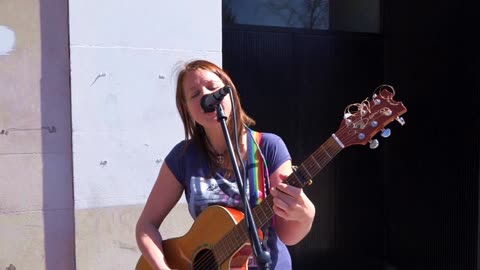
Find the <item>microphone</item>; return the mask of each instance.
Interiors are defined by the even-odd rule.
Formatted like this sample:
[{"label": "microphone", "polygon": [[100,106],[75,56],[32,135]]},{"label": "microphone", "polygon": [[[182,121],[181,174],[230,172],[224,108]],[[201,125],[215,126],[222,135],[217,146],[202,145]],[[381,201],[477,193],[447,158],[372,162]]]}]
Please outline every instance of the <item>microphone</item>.
[{"label": "microphone", "polygon": [[205,112],[212,112],[215,110],[215,106],[219,104],[228,93],[230,93],[231,89],[229,85],[227,85],[217,91],[214,92],[203,96],[200,103],[202,108]]}]

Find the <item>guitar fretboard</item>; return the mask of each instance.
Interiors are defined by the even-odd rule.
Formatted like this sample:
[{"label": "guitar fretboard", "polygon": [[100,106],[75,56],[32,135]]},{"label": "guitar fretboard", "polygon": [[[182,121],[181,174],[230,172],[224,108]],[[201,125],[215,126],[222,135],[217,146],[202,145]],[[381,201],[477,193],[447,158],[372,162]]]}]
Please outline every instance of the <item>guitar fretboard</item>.
[{"label": "guitar fretboard", "polygon": [[[295,187],[302,188],[308,183],[332,160],[342,149],[342,148],[332,135],[327,141],[323,144],[299,166],[297,167],[296,171],[288,176],[284,181],[287,184]],[[245,219],[243,219],[212,248],[216,260],[219,265],[234,255],[249,239],[247,228],[245,223]],[[274,217],[273,206],[273,196],[269,195],[257,206],[251,211],[258,230]]]}]

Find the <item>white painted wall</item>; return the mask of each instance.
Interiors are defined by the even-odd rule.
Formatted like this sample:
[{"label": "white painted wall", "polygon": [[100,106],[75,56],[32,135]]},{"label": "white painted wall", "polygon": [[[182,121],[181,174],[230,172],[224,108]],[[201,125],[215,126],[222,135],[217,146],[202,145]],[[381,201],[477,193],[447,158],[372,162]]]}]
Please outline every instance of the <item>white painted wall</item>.
[{"label": "white painted wall", "polygon": [[99,207],[138,204],[144,203],[156,177],[162,161],[172,146],[184,137],[183,128],[175,106],[175,85],[174,68],[179,61],[204,57],[221,65],[221,0],[202,1],[190,0],[168,1],[149,0],[133,1],[117,1],[71,0],[69,5],[70,19],[72,113],[75,209],[85,209]]},{"label": "white painted wall", "polygon": [[13,51],[15,46],[16,40],[15,34],[14,30],[13,30],[6,26],[2,25],[0,25],[0,55],[9,55],[11,51]]},{"label": "white painted wall", "polygon": [[[175,105],[175,70],[182,61],[201,58],[211,60],[221,66],[222,31],[221,0],[198,1],[194,0],[168,1],[164,0],[116,1],[71,0],[69,4],[72,108],[73,180],[74,185],[76,269],[131,269],[141,255],[134,238],[136,221],[154,183],[164,158],[173,146],[184,138],[183,127]],[[160,229],[165,238],[179,236],[187,231],[191,222],[184,200],[174,209]]]}]

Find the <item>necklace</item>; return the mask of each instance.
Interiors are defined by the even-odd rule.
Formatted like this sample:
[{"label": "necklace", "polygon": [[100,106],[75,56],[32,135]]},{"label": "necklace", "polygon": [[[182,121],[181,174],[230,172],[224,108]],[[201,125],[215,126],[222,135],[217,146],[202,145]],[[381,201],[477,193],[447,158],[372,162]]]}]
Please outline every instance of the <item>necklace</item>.
[{"label": "necklace", "polygon": [[218,165],[222,165],[224,162],[224,156],[223,154],[219,154],[215,149],[209,139],[207,135],[206,138],[206,139],[210,149],[213,150],[214,153],[216,157],[216,162]]}]

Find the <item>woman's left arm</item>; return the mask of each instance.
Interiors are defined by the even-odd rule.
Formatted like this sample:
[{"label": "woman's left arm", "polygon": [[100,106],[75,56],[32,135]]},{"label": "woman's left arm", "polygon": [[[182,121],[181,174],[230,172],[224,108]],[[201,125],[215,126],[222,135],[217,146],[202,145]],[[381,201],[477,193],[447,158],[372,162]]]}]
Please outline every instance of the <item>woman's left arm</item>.
[{"label": "woman's left arm", "polygon": [[293,245],[301,241],[310,231],[315,215],[315,207],[311,201],[303,191],[303,189],[288,185],[282,182],[284,179],[292,173],[292,165],[290,160],[286,161],[270,175],[271,187],[271,193],[273,197],[273,201],[274,205],[273,209],[275,213],[275,228],[280,239],[287,245]]}]

